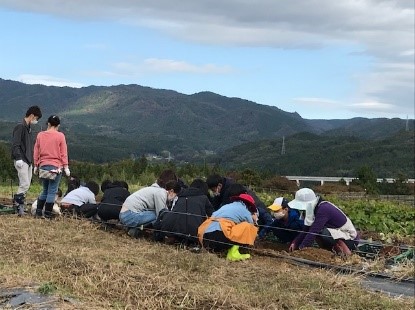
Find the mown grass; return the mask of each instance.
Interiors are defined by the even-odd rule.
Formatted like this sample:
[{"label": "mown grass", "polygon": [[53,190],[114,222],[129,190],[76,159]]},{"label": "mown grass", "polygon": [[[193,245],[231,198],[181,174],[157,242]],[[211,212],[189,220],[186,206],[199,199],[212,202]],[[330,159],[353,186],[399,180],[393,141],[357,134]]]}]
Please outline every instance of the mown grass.
[{"label": "mown grass", "polygon": [[12,215],[2,215],[0,219],[0,289],[36,284],[56,288],[55,295],[75,297],[80,303],[75,305],[63,304],[61,308],[88,309],[355,309],[412,309],[414,299],[410,298],[394,298],[362,289],[356,277],[337,275],[327,271],[294,266],[283,260],[255,255],[248,261],[233,263],[213,254],[207,253],[197,254],[171,246],[159,244],[142,239],[131,239],[122,231],[102,231],[98,226],[87,221],[65,218],[59,221],[46,221],[34,219],[30,217],[18,218]]},{"label": "mown grass", "polygon": [[[41,193],[42,187],[38,178],[37,177],[33,177],[31,186],[30,186],[29,190],[26,194],[26,201],[31,204],[39,195]],[[12,199],[18,188],[18,184],[16,180],[12,184],[8,183],[0,183],[0,197],[3,198]],[[60,187],[63,193],[65,193],[67,189],[66,179],[62,178],[59,188]],[[129,187],[130,192],[132,193],[137,190],[143,186],[139,184],[130,184]],[[100,192],[97,198],[100,199],[104,193]]]},{"label": "mown grass", "polygon": [[[18,188],[18,184],[16,180],[11,183],[9,182],[11,181],[1,183],[0,186],[0,197],[11,199],[16,192]],[[34,177],[31,185],[26,195],[27,197],[27,201],[31,202],[36,199],[39,194],[40,193],[42,188],[40,183],[37,178],[38,177]],[[63,188],[66,190],[66,183],[64,186],[62,183]]]}]

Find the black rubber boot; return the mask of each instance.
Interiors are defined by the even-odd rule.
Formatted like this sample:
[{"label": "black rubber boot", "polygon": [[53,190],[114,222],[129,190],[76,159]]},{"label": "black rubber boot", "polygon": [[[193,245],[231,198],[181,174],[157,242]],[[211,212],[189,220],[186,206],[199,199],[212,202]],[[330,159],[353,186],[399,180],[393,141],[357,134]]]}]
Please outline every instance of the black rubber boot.
[{"label": "black rubber boot", "polygon": [[51,202],[53,203],[46,202],[44,206],[45,206],[45,210],[44,214],[45,218],[50,219],[52,218],[52,213],[54,202]]},{"label": "black rubber boot", "polygon": [[24,213],[25,199],[25,195],[22,193],[18,194],[15,194],[13,198],[13,205],[15,209],[15,212],[19,215],[17,216],[22,216]]},{"label": "black rubber boot", "polygon": [[42,200],[38,199],[37,202],[37,207],[35,216],[38,217],[42,217],[43,215],[43,209],[45,205],[46,201],[47,200]]}]

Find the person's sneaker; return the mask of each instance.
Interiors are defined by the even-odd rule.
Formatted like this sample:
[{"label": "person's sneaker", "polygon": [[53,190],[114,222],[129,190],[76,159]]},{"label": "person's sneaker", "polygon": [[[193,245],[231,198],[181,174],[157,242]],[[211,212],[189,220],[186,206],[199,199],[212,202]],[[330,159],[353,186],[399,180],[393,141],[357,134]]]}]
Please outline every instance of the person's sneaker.
[{"label": "person's sneaker", "polygon": [[243,260],[252,258],[251,257],[251,256],[248,252],[247,254],[241,254],[242,261]]},{"label": "person's sneaker", "polygon": [[133,228],[129,229],[127,233],[130,237],[135,238],[137,234],[137,230],[136,228]]},{"label": "person's sneaker", "polygon": [[176,238],[172,236],[165,236],[165,239],[164,240],[166,244],[172,245],[176,243]]},{"label": "person's sneaker", "polygon": [[197,246],[193,246],[189,248],[190,251],[194,253],[200,253],[201,251],[201,247]]},{"label": "person's sneaker", "polygon": [[20,217],[24,215],[25,213],[24,205],[19,205],[18,208],[18,216]]},{"label": "person's sneaker", "polygon": [[130,229],[129,229],[127,233],[130,237],[135,238],[139,238],[137,237],[142,236],[143,232],[143,231],[138,228],[132,228]]},{"label": "person's sneaker", "polygon": [[42,212],[40,214],[36,213],[34,216],[34,218],[39,219],[45,219],[45,217]]},{"label": "person's sneaker", "polygon": [[245,260],[250,258],[250,254],[240,254],[239,251],[239,246],[235,245],[228,250],[227,256],[226,258],[231,261],[240,261]]}]

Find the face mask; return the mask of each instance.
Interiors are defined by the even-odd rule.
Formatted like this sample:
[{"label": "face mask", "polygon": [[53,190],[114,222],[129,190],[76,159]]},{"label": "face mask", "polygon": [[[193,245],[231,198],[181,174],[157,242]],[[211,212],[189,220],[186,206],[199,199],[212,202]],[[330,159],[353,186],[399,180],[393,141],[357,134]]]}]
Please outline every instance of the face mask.
[{"label": "face mask", "polygon": [[176,195],[175,193],[169,193],[168,191],[167,199],[170,203],[171,202],[175,199]]},{"label": "face mask", "polygon": [[38,122],[39,121],[35,119],[31,121],[30,124],[32,125],[36,125]]},{"label": "face mask", "polygon": [[276,212],[275,214],[274,212],[274,217],[278,220],[282,219],[285,215],[283,212]]}]

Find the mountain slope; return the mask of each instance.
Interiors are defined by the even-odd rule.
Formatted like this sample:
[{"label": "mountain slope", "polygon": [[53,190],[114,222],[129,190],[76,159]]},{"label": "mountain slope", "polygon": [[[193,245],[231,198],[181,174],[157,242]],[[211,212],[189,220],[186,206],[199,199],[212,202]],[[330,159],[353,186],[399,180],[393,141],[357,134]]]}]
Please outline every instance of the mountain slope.
[{"label": "mountain slope", "polygon": [[93,86],[79,89],[52,87],[37,85],[26,85],[16,82],[0,80],[0,102],[2,110],[8,111],[1,116],[4,121],[18,120],[29,105],[39,104],[44,112],[45,116],[55,113],[63,117],[62,126],[70,135],[96,135],[114,139],[131,141],[134,145],[138,139],[143,147],[137,153],[148,152],[150,148],[156,151],[168,149],[180,156],[185,156],[190,152],[207,150],[218,151],[245,142],[265,138],[293,134],[300,129],[313,131],[298,114],[288,113],[278,109],[236,98],[229,98],[211,93],[200,93],[189,96],[172,91],[155,89],[134,85],[123,85],[108,87],[97,87]]},{"label": "mountain slope", "polygon": [[[249,142],[287,137],[300,132],[304,132],[332,136],[334,141],[338,140],[337,135],[355,136],[373,139],[385,139],[405,127],[405,120],[373,119],[358,118],[349,120],[306,120],[296,113],[285,112],[275,107],[262,105],[238,98],[231,98],[208,92],[186,95],[171,90],[157,89],[135,85],[122,85],[106,87],[91,86],[82,88],[58,87],[51,87],[40,85],[27,85],[19,82],[0,79],[0,140],[10,141],[11,125],[19,121],[29,105],[39,104],[45,116],[35,130],[45,129],[45,119],[51,114],[59,114],[62,118],[61,130],[66,133],[72,159],[92,160],[100,162],[126,158],[132,154],[157,153],[167,149],[176,159],[189,161],[195,158],[205,157],[207,153],[218,153],[235,146]],[[413,119],[409,126],[413,130]],[[350,143],[346,139],[343,143]]]},{"label": "mountain slope", "polygon": [[[354,136],[366,139],[382,139],[391,135],[405,128],[406,126],[406,121],[398,118],[388,119],[382,118],[369,119],[359,117],[345,120],[307,120],[308,124],[313,127],[316,131],[325,135],[334,136]],[[413,131],[414,128],[414,120],[408,120],[408,128]]]},{"label": "mountain slope", "polygon": [[414,131],[401,131],[387,139],[372,141],[363,140],[356,137],[341,137],[323,136],[307,133],[296,134],[285,139],[285,154],[281,155],[282,139],[270,139],[243,144],[232,148],[221,154],[219,160],[222,165],[230,169],[235,168],[248,168],[271,172],[275,174],[286,175],[342,176],[355,176],[357,169],[363,166],[370,166],[379,178],[396,176],[401,173],[410,178],[414,178]]}]

